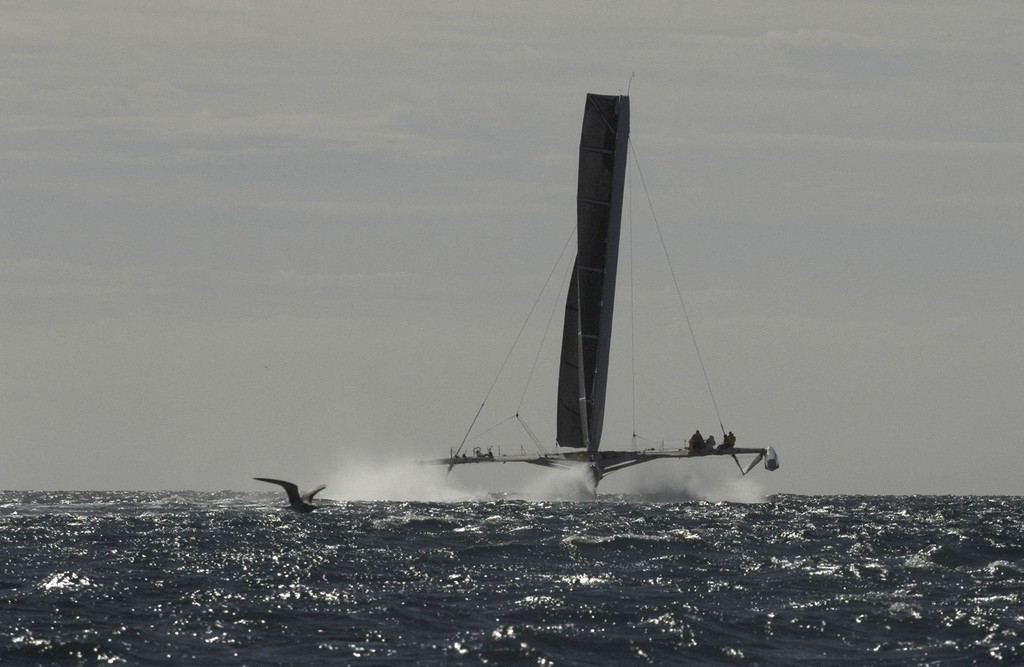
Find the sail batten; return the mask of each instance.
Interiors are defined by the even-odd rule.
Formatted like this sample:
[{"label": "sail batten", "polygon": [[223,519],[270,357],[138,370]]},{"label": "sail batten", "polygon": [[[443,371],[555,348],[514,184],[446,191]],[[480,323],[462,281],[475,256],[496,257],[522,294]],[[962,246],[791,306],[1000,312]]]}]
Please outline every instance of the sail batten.
[{"label": "sail batten", "polygon": [[567,295],[559,377],[557,415],[557,443],[561,446],[598,451],[602,431],[610,345],[629,122],[629,101],[627,96],[605,96],[587,95],[580,145],[577,203],[577,254]]}]

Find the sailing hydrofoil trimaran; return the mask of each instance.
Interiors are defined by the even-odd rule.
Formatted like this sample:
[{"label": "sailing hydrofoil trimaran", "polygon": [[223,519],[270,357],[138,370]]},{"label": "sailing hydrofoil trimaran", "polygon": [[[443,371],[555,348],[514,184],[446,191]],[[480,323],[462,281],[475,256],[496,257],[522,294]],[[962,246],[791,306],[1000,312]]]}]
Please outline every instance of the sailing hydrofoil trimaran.
[{"label": "sailing hydrofoil trimaran", "polygon": [[[557,468],[586,468],[594,489],[603,477],[612,472],[658,459],[731,455],[744,475],[763,459],[767,470],[778,469],[778,458],[773,448],[740,448],[723,432],[723,443],[717,447],[652,448],[630,451],[600,451],[604,413],[629,132],[629,97],[588,94],[581,136],[577,204],[577,256],[572,270],[566,302],[558,386],[556,453],[506,455],[475,447],[471,454],[464,452],[466,439],[445,458],[425,462],[449,466],[480,463],[524,463]],[[753,460],[744,467],[737,455],[754,455]]]}]

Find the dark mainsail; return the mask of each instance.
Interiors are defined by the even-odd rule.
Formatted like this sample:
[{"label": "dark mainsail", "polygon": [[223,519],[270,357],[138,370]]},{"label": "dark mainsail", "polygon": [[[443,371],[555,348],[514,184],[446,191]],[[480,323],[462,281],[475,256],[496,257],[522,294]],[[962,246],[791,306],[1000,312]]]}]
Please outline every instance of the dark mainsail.
[{"label": "dark mainsail", "polygon": [[624,96],[587,95],[580,146],[577,204],[577,236],[578,250],[567,296],[558,386],[557,441],[559,446],[598,451],[602,430],[610,345],[629,126],[629,98]]}]

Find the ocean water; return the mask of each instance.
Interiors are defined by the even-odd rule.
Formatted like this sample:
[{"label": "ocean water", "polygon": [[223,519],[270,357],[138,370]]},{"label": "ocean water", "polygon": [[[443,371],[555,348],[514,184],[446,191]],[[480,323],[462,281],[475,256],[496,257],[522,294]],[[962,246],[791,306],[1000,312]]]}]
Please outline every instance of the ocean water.
[{"label": "ocean water", "polygon": [[759,503],[657,502],[642,497],[602,496],[587,502],[520,500],[500,497],[448,502],[325,502],[319,511],[301,516],[279,508],[283,495],[274,493],[1,492],[0,500],[0,664],[146,663],[151,664],[782,664],[795,665],[1024,664],[1024,499],[1016,497],[891,496],[775,496]]}]

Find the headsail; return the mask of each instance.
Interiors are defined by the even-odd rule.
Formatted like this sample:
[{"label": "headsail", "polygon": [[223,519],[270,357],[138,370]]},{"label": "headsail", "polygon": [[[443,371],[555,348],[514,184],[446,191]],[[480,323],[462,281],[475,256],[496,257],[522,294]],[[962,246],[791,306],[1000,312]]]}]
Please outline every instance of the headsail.
[{"label": "headsail", "polygon": [[599,447],[603,423],[610,345],[629,127],[629,97],[623,96],[587,95],[580,147],[577,205],[577,254],[567,297],[558,385],[557,444],[563,447],[584,448],[594,453]]}]

